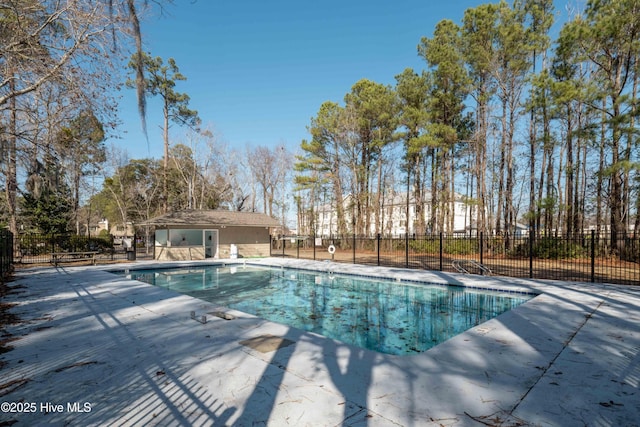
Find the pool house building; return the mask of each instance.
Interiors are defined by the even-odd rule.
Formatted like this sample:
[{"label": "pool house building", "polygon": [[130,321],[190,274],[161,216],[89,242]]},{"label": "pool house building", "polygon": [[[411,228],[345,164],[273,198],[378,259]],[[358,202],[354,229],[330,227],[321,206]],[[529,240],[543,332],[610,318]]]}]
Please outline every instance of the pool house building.
[{"label": "pool house building", "polygon": [[182,210],[168,213],[137,224],[138,226],[155,228],[154,259],[161,260],[199,260],[209,258],[262,257],[270,255],[270,238],[272,229],[281,226],[277,220],[265,214],[259,213],[215,210]]}]

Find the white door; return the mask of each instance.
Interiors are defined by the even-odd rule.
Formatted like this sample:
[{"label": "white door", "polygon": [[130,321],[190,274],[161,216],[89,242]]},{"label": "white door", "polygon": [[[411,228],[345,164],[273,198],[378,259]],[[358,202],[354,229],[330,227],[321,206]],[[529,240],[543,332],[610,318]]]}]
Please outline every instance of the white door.
[{"label": "white door", "polygon": [[205,254],[205,258],[218,258],[218,230],[204,230],[204,240]]}]

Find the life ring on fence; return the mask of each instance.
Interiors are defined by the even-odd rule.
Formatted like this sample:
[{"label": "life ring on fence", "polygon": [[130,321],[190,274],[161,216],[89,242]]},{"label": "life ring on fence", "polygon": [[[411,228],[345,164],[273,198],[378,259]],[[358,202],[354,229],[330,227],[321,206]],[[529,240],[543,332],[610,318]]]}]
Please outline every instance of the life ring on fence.
[{"label": "life ring on fence", "polygon": [[328,248],[328,252],[333,255],[335,253],[336,249],[334,245],[330,245]]}]

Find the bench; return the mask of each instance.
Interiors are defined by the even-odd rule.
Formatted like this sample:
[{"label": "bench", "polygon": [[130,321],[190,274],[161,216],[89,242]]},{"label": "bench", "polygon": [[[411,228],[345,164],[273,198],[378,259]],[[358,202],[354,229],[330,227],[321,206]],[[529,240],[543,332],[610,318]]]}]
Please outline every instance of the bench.
[{"label": "bench", "polygon": [[60,263],[67,262],[82,261],[90,260],[94,266],[96,262],[96,255],[99,253],[96,251],[86,251],[82,252],[57,252],[51,253],[51,262],[56,266]]}]

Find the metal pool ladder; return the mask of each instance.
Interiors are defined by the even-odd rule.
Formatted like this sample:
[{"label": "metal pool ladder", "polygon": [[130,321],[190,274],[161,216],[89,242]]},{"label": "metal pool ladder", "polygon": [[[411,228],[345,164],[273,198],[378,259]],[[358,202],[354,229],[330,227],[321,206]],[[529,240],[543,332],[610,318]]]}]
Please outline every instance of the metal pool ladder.
[{"label": "metal pool ladder", "polygon": [[451,265],[459,272],[465,274],[473,274],[469,270],[470,268],[474,268],[478,270],[480,275],[492,275],[492,271],[486,266],[478,262],[471,260],[454,260]]}]

